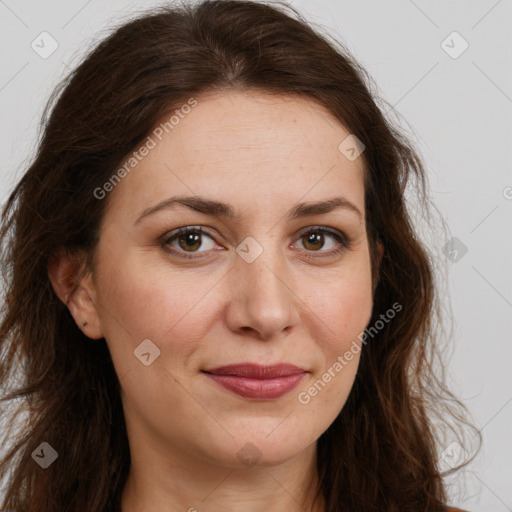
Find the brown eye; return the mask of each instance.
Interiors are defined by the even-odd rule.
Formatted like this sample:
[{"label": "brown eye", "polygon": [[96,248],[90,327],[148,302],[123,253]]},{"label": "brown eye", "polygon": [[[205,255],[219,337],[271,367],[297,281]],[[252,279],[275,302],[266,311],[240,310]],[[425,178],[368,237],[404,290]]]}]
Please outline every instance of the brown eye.
[{"label": "brown eye", "polygon": [[187,251],[194,251],[200,247],[202,242],[201,235],[193,232],[188,232],[188,233],[181,235],[177,238],[178,243],[181,248]]},{"label": "brown eye", "polygon": [[[169,246],[172,252],[182,257],[196,257],[187,255],[186,253],[192,254],[197,253],[199,258],[204,253],[215,247],[215,243],[211,236],[202,230],[202,228],[190,227],[186,227],[175,231],[171,236],[166,237],[162,244],[164,246]],[[206,248],[204,247],[207,239],[210,239],[210,248],[206,243]],[[206,249],[207,250],[198,250],[201,248]]]},{"label": "brown eye", "polygon": [[317,252],[321,256],[328,256],[338,254],[351,245],[345,235],[324,227],[317,227],[304,232],[303,232],[299,239],[308,253]]},{"label": "brown eye", "polygon": [[302,236],[302,240],[304,245],[307,249],[315,250],[323,248],[324,243],[324,235],[316,232],[311,232]]}]

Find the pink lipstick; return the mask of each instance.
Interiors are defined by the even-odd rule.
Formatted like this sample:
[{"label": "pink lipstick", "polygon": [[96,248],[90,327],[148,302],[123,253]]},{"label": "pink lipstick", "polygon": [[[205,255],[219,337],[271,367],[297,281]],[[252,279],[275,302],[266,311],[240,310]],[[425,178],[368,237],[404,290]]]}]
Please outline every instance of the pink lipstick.
[{"label": "pink lipstick", "polygon": [[202,370],[206,375],[220,385],[234,393],[245,398],[260,400],[265,400],[278,398],[288,393],[298,385],[307,372],[301,368],[288,364],[279,364],[268,366],[263,366],[251,363],[243,363],[245,364],[230,365],[206,370]]}]

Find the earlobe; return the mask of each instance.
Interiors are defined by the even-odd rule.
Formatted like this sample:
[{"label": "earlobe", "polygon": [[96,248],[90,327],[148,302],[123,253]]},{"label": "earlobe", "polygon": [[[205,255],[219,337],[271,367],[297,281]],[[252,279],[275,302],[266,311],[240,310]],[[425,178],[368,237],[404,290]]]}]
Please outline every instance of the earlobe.
[{"label": "earlobe", "polygon": [[47,270],[50,281],[55,292],[59,299],[67,306],[77,325],[87,337],[94,339],[101,339],[103,335],[96,305],[94,284],[92,282],[91,275],[81,276],[82,262],[80,258],[67,252],[63,249],[59,249],[52,257],[49,261]]}]

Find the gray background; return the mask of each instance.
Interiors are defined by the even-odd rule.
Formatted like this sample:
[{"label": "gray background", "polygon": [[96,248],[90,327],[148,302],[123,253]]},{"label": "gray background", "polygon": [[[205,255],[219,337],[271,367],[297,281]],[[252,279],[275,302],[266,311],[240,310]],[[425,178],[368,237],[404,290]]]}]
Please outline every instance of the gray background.
[{"label": "gray background", "polygon": [[[327,31],[346,44],[377,84],[378,92],[406,121],[409,135],[421,152],[428,169],[432,195],[451,231],[467,248],[467,253],[455,261],[445,258],[449,273],[448,283],[454,320],[453,348],[448,353],[448,384],[469,408],[484,438],[483,448],[477,460],[450,482],[451,503],[471,511],[499,512],[512,511],[512,444],[510,436],[512,422],[511,335],[512,301],[512,221],[512,181],[510,145],[512,130],[512,87],[511,56],[512,2],[508,0],[437,1],[415,0],[366,1],[346,0],[293,0],[292,4],[320,29]],[[67,70],[75,65],[83,51],[106,34],[107,29],[137,10],[156,5],[152,2],[117,0],[106,2],[98,0],[38,1],[0,0],[0,39],[1,43],[0,102],[2,121],[0,128],[0,198],[2,203],[33,154],[37,138],[37,127],[44,104],[52,89]],[[38,44],[41,52],[51,49],[50,40],[39,35],[46,30],[57,41],[58,49],[44,59],[30,46]],[[436,239],[434,248],[439,254],[449,239]],[[466,44],[470,46],[458,56]]]}]

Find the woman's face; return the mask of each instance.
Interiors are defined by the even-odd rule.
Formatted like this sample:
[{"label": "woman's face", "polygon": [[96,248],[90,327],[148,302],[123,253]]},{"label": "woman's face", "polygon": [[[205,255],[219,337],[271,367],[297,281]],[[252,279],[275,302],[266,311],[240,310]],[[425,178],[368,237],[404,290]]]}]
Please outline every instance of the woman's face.
[{"label": "woman's face", "polygon": [[[156,128],[137,155],[137,161],[109,194],[109,207],[102,222],[96,272],[88,290],[95,305],[95,318],[88,318],[91,337],[105,337],[119,378],[128,432],[131,441],[150,453],[180,456],[231,467],[280,464],[292,459],[314,444],[343,408],[352,386],[359,361],[359,335],[369,323],[372,307],[371,268],[364,216],[363,163],[345,128],[326,111],[309,100],[251,92],[226,92],[197,98],[195,106],[181,108],[171,123]],[[266,370],[257,367],[284,364],[296,366]],[[190,207],[170,199],[187,197]],[[194,227],[188,234],[176,234],[179,228]],[[161,121],[168,122],[172,112]]]}]

